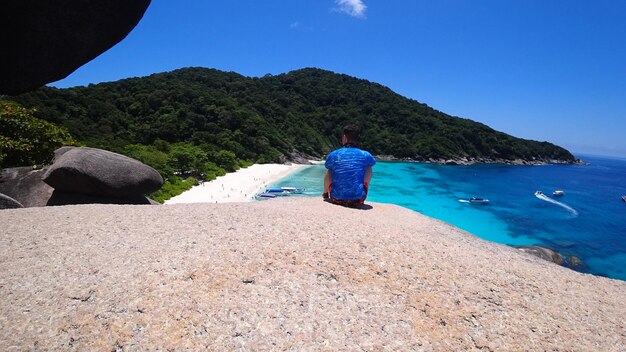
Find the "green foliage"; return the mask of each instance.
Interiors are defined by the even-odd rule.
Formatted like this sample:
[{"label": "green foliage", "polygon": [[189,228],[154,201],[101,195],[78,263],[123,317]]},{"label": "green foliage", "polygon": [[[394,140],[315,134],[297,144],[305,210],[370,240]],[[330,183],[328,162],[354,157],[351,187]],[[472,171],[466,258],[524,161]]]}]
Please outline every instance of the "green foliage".
[{"label": "green foliage", "polygon": [[234,73],[201,68],[186,68],[171,72],[101,84],[67,89],[44,88],[13,98],[24,105],[37,108],[39,117],[67,127],[75,137],[91,146],[119,150],[130,144],[150,145],[172,158],[169,164],[179,175],[216,175],[222,170],[232,171],[242,166],[242,162],[276,162],[297,150],[319,158],[340,145],[341,129],[345,124],[356,123],[362,127],[362,147],[377,155],[386,155],[417,160],[442,159],[464,157],[489,160],[500,159],[554,159],[574,162],[574,157],[566,150],[549,143],[519,139],[469,120],[450,116],[411,99],[407,99],[378,84],[318,69],[303,69],[276,76],[250,78]]},{"label": "green foliage", "polygon": [[236,157],[235,153],[227,150],[221,150],[215,154],[215,159],[218,166],[230,172],[236,171],[239,167],[238,161]]},{"label": "green foliage", "polygon": [[54,150],[63,145],[74,145],[74,142],[66,128],[59,127],[52,123],[34,117],[35,110],[25,108],[16,103],[0,100],[0,168],[35,165],[48,163],[52,159]]},{"label": "green foliage", "polygon": [[149,146],[137,144],[132,144],[124,147],[120,152],[122,154],[140,161],[145,164],[150,166],[159,171],[164,180],[168,179],[170,177],[174,176],[174,167],[171,163],[171,157],[167,153],[160,150],[155,146]]},{"label": "green foliage", "polygon": [[194,175],[201,176],[205,174],[206,172],[208,160],[207,155],[201,148],[187,143],[177,143],[170,146],[170,154],[171,164],[173,165],[176,172],[181,175]]},{"label": "green foliage", "polygon": [[166,179],[162,187],[158,191],[151,194],[148,197],[162,204],[165,200],[178,195],[193,187],[194,186],[199,184],[198,180],[192,177],[189,177],[183,180],[179,177],[175,176],[171,176],[170,178]]},{"label": "green foliage", "polygon": [[[209,159],[209,154],[199,147],[188,143],[178,143],[170,144],[166,142],[157,140],[153,145],[130,144],[117,151],[120,153],[140,161],[154,168],[160,172],[165,181],[174,176],[187,177],[191,177],[202,180],[212,180],[218,176],[225,175],[227,171]],[[237,166],[241,164],[247,165],[251,165],[251,163],[240,161],[235,158],[233,153],[221,150],[218,154],[223,152],[232,155],[232,161]],[[227,170],[233,172],[236,168]],[[216,161],[220,158],[214,157]]]}]

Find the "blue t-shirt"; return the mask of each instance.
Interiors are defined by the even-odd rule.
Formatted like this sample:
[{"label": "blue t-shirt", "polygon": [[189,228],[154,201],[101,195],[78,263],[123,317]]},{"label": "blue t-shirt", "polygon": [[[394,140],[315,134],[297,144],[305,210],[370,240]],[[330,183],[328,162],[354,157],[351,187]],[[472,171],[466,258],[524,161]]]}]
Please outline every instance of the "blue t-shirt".
[{"label": "blue t-shirt", "polygon": [[373,156],[368,152],[355,147],[344,147],[331,152],[328,156],[324,166],[332,172],[332,185],[331,196],[336,199],[341,200],[356,200],[360,199],[365,195],[364,186],[364,181],[365,171],[368,166],[373,166],[376,162]]}]

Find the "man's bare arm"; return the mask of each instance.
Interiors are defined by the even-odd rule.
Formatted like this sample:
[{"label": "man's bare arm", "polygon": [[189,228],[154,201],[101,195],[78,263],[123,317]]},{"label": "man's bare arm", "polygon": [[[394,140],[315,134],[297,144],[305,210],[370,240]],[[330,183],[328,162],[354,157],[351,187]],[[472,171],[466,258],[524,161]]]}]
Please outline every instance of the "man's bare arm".
[{"label": "man's bare arm", "polygon": [[326,193],[330,192],[330,187],[332,180],[332,172],[329,170],[328,169],[324,177],[324,191],[322,192]]},{"label": "man's bare arm", "polygon": [[364,182],[364,183],[368,188],[373,175],[372,167],[370,166],[368,166],[365,171]]}]

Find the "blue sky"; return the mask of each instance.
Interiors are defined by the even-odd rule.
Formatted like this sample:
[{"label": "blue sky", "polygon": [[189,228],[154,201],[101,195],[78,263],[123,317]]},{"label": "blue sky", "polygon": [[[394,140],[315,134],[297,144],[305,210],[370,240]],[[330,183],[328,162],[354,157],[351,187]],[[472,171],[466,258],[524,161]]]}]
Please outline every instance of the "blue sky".
[{"label": "blue sky", "polygon": [[469,118],[518,137],[553,142],[578,153],[626,156],[626,1],[486,0],[281,0],[259,1],[153,0],[143,19],[125,40],[53,86],[66,87],[147,75],[189,66],[202,66],[254,76],[282,73],[305,67],[317,67],[378,82],[401,94],[452,115]]}]

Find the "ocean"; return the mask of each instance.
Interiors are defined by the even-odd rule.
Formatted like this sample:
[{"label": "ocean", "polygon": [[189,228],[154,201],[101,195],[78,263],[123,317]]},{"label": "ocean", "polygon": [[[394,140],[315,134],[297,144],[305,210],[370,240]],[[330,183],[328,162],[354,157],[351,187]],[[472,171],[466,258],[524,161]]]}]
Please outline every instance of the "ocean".
[{"label": "ocean", "polygon": [[[530,166],[492,165],[451,166],[420,163],[396,162],[378,162],[375,167],[368,201],[394,204],[411,209],[454,225],[486,240],[509,245],[539,245],[553,249],[566,257],[575,256],[581,259],[583,264],[572,268],[578,271],[617,279],[626,280],[626,203],[620,197],[626,194],[626,159],[621,159],[582,155],[577,155],[591,165],[552,165]],[[303,196],[321,197],[325,169],[323,165],[313,165],[275,182],[271,186],[289,186],[307,189]],[[488,205],[471,204],[463,201],[471,197],[490,199]],[[554,190],[564,190],[564,195],[560,197],[551,196]],[[537,190],[542,191],[546,196],[535,196]]]}]

